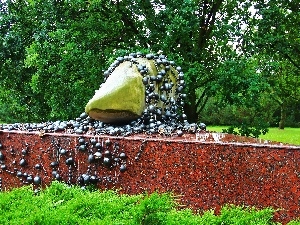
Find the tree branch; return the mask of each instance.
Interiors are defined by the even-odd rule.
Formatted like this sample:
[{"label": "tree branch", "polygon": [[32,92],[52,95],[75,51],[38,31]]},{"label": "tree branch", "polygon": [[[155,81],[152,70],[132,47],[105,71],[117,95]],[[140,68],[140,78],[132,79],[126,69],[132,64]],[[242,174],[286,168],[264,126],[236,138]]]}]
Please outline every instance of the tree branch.
[{"label": "tree branch", "polygon": [[120,13],[122,21],[123,21],[125,26],[131,28],[131,30],[132,30],[134,34],[138,34],[139,32],[135,25],[133,18],[132,20],[132,15],[127,15],[124,11],[124,10],[120,8],[121,3],[118,0],[117,3],[117,9],[118,13]]},{"label": "tree branch", "polygon": [[288,54],[284,53],[283,54],[285,57],[286,58],[299,70],[300,70],[300,67]]},{"label": "tree branch", "polygon": [[[206,87],[203,91],[201,95],[196,101],[195,107],[197,111],[197,114],[202,111],[206,104],[208,100],[209,96],[207,96],[206,92],[208,88]],[[199,107],[201,102],[202,102],[200,109]]]},{"label": "tree branch", "polygon": [[[202,5],[202,14],[199,21],[199,30],[198,45],[198,49],[203,49],[213,29],[214,24],[216,19],[216,15],[218,11],[222,4],[222,0],[216,0],[215,2],[211,3],[209,3],[211,2],[206,0]],[[212,5],[211,6],[211,7],[208,6]],[[201,11],[200,8],[199,11]]]}]

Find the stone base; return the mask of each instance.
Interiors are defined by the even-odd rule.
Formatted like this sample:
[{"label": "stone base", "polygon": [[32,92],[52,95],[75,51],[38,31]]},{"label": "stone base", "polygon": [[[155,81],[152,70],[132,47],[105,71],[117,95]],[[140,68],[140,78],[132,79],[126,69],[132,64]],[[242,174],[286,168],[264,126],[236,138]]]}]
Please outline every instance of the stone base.
[{"label": "stone base", "polygon": [[281,210],[276,213],[276,220],[285,223],[300,216],[300,146],[288,146],[277,143],[270,144],[262,141],[231,135],[217,135],[212,133],[194,134],[185,134],[181,137],[155,136],[140,135],[127,137],[80,135],[61,133],[13,132],[4,131],[0,133],[1,168],[0,173],[2,191],[32,183],[34,188],[42,188],[57,179],[70,184],[88,185],[93,184],[102,189],[118,189],[121,193],[132,194],[157,191],[162,192],[172,192],[176,195],[181,196],[181,205],[199,211],[213,209],[217,211],[225,204],[231,204],[257,207],[262,208],[271,206]]}]

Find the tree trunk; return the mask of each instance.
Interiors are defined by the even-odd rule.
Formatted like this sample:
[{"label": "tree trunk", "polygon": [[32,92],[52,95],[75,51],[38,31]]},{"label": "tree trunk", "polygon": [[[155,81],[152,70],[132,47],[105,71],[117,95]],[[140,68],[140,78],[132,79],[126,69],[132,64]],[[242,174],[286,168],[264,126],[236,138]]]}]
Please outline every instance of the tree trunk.
[{"label": "tree trunk", "polygon": [[281,116],[279,124],[279,129],[284,129],[285,125],[286,115],[286,104],[287,103],[283,102],[280,107],[281,107]]},{"label": "tree trunk", "polygon": [[196,103],[196,95],[195,91],[192,91],[192,92],[188,94],[188,101],[186,101],[190,103],[186,103],[184,107],[185,114],[187,115],[188,122],[193,123],[195,122],[196,123],[198,119]]}]

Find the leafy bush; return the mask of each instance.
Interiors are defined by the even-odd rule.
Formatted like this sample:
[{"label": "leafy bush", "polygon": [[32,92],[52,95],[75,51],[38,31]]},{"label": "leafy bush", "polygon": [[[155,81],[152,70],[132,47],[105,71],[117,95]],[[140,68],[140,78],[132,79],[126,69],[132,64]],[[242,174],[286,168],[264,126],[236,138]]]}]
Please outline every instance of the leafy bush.
[{"label": "leafy bush", "polygon": [[[50,224],[112,224],[116,225],[133,224],[177,225],[181,224],[198,225],[213,225],[230,224],[242,225],[244,224],[267,225],[280,224],[273,221],[273,214],[275,210],[271,208],[267,208],[262,210],[258,210],[253,207],[244,207],[229,205],[223,207],[220,214],[215,216],[214,211],[210,210],[200,214],[193,213],[192,209],[176,210],[176,203],[170,193],[158,194],[120,195],[115,191],[109,190],[101,192],[97,190],[84,190],[76,186],[71,187],[65,184],[57,182],[53,182],[50,186],[38,193],[33,192],[32,186],[26,186],[9,191],[0,193],[0,224],[41,224],[45,225]],[[300,221],[291,221],[290,225],[300,224]]]},{"label": "leafy bush", "polygon": [[228,104],[221,101],[216,98],[211,98],[208,102],[201,114],[200,120],[208,125],[210,124],[215,125],[230,125],[224,132],[239,135],[253,137],[257,138],[259,135],[264,134],[268,132],[268,128],[273,121],[272,112],[277,108],[267,99],[262,99],[256,105],[250,106],[246,106],[235,104]]}]

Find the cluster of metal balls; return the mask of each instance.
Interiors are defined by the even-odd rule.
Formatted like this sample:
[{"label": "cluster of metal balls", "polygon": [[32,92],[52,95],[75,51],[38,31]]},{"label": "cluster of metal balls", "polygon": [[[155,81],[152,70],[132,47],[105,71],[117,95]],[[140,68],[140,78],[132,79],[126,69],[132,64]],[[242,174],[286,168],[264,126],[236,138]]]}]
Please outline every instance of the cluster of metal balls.
[{"label": "cluster of metal balls", "polygon": [[[35,176],[33,173],[22,172],[22,168],[23,168],[27,166],[28,163],[26,159],[27,154],[28,156],[29,148],[27,144],[25,148],[20,151],[21,155],[20,159],[17,161],[15,160],[12,162],[13,168],[14,166],[13,170],[9,170],[8,166],[5,163],[7,156],[2,152],[3,146],[0,142],[0,162],[2,171],[4,171],[11,174],[15,174],[23,184],[29,184],[40,185],[42,181],[41,175],[40,177],[38,172]],[[11,156],[15,156],[18,154],[17,151],[12,148],[9,151]],[[41,169],[41,164],[37,164],[34,169]],[[0,186],[0,191],[2,188],[2,181],[1,179]],[[18,168],[19,165],[21,168]]]},{"label": "cluster of metal balls", "polygon": [[[176,123],[186,121],[186,116],[183,111],[184,101],[187,96],[183,92],[185,86],[184,77],[181,67],[177,66],[174,61],[169,61],[165,55],[161,55],[149,54],[145,55],[139,52],[129,54],[129,56],[119,57],[114,61],[107,71],[104,72],[106,80],[109,76],[119,64],[125,61],[129,61],[133,64],[135,64],[142,77],[142,81],[145,86],[146,107],[141,117],[137,122],[146,126],[148,125],[147,131],[154,133],[160,130],[165,129],[164,125],[168,125],[176,128]],[[138,62],[137,58],[145,58],[148,60],[153,60],[158,74],[153,74],[149,73],[150,68],[145,65]]]},{"label": "cluster of metal balls", "polygon": [[[58,143],[52,143],[52,146],[47,149],[48,152],[54,150],[54,157],[50,164],[52,180],[62,181],[62,174],[61,166],[67,166],[68,170],[66,183],[70,184],[74,183],[74,179],[81,186],[93,185],[105,180],[111,182],[113,180],[108,176],[98,176],[98,168],[101,167],[111,170],[117,168],[121,174],[127,170],[127,155],[122,147],[117,141],[112,142],[109,138],[105,139],[97,139],[94,137],[89,138],[83,137],[78,137],[76,147],[77,151],[83,153],[82,155],[86,157],[88,164],[87,170],[82,174],[73,173],[79,165],[76,161],[73,150],[68,150],[64,148]],[[41,185],[43,178],[39,174],[44,174],[45,170],[43,163],[38,162],[33,166],[34,170],[29,171],[27,166],[31,163],[32,159],[30,159],[31,150],[28,145],[21,150],[10,148],[9,152],[4,150],[2,145],[0,142],[0,159],[1,171],[12,174],[18,178],[22,184],[32,184],[37,187]],[[17,160],[14,160],[8,167],[6,164],[7,153],[11,156],[15,157],[20,155]],[[0,179],[0,192],[2,189],[2,179]]]},{"label": "cluster of metal balls", "polygon": [[[108,133],[114,135],[120,133],[130,134],[133,133],[142,133],[153,134],[158,133],[164,135],[175,135],[182,136],[184,132],[194,133],[198,130],[206,130],[205,124],[188,123],[186,115],[183,108],[186,97],[186,93],[183,93],[185,85],[184,74],[181,67],[176,65],[175,61],[169,61],[165,55],[149,54],[145,55],[139,52],[137,53],[132,53],[127,56],[122,57],[118,57],[104,73],[105,79],[107,79],[117,66],[118,67],[123,61],[128,61],[137,66],[137,68],[142,77],[143,84],[145,85],[146,106],[140,118],[123,127],[116,128],[108,127]],[[157,71],[158,71],[156,76],[149,73],[150,68],[138,62],[137,58],[145,58],[148,60],[153,60]]]},{"label": "cluster of metal balls", "polygon": [[[123,149],[118,142],[112,142],[109,138],[105,140],[99,140],[93,137],[88,139],[82,137],[78,137],[78,142],[76,147],[79,152],[86,153],[88,165],[86,172],[77,176],[77,183],[81,186],[85,186],[98,183],[106,179],[107,181],[110,177],[101,177],[97,175],[98,167],[102,167],[106,168],[110,170],[114,168],[118,168],[121,173],[125,172],[127,169],[127,156]],[[72,185],[72,181],[75,175],[73,171],[76,166],[76,161],[72,155],[68,154],[69,153],[65,148],[58,147],[58,152],[59,156],[64,158],[64,163],[68,168],[68,172],[67,176],[68,178],[67,183]],[[57,169],[60,165],[59,161],[54,161],[49,164],[52,168],[52,177],[57,180],[61,180],[61,177]]]},{"label": "cluster of metal balls", "polygon": [[[118,168],[121,173],[125,172],[127,169],[127,156],[126,154],[118,142],[113,142],[109,139],[107,139],[102,143],[93,138],[89,139],[89,143],[85,142],[85,138],[79,138],[79,145],[78,149],[81,151],[89,151],[87,160],[89,164],[87,172],[81,175],[77,179],[77,183],[81,186],[85,186],[91,184],[95,184],[100,181],[105,179],[109,179],[109,177],[101,177],[97,176],[97,172],[93,174],[93,167],[101,166],[109,169]],[[89,148],[89,150],[86,149]]]},{"label": "cluster of metal balls", "polygon": [[[198,124],[194,123],[189,123],[183,109],[184,102],[186,95],[183,91],[185,86],[184,77],[181,67],[176,65],[174,61],[169,61],[165,55],[151,54],[146,54],[138,53],[132,53],[127,56],[122,57],[118,57],[104,73],[104,81],[108,78],[113,71],[124,61],[129,61],[132,66],[136,66],[142,77],[142,81],[145,86],[145,100],[146,106],[140,118],[127,124],[107,124],[90,118],[86,113],[82,113],[79,117],[73,120],[49,122],[34,124],[30,123],[22,124],[18,123],[14,124],[0,126],[0,130],[17,130],[38,131],[47,133],[56,132],[63,132],[81,134],[85,134],[121,136],[127,136],[135,134],[159,134],[167,136],[175,135],[182,136],[184,132],[195,133],[200,130],[206,130],[206,125],[202,123]],[[148,60],[153,60],[156,68],[158,72],[156,76],[149,73],[149,68],[145,65],[138,63],[138,58],[145,58]]]}]

